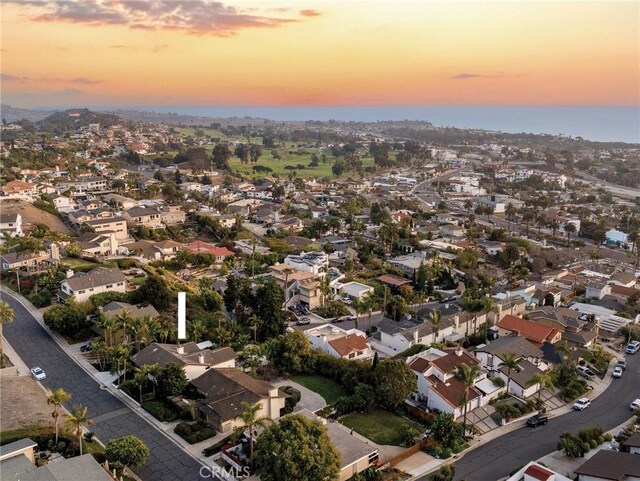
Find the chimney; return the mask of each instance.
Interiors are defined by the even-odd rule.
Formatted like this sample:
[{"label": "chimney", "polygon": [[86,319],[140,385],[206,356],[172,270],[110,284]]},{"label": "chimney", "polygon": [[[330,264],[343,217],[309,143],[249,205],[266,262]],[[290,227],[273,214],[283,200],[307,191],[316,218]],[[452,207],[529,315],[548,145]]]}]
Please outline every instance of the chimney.
[{"label": "chimney", "polygon": [[73,269],[68,269],[66,272],[66,277],[67,279],[72,277],[74,274],[74,273]]},{"label": "chimney", "polygon": [[418,343],[418,331],[419,330],[415,329],[413,335],[414,341],[417,345]]},{"label": "chimney", "polygon": [[463,351],[461,347],[459,346],[458,346],[455,351],[455,354],[458,356],[462,356]]},{"label": "chimney", "polygon": [[176,352],[179,354],[184,354],[184,346],[180,345],[177,345],[176,348]]},{"label": "chimney", "polygon": [[455,329],[458,329],[459,327],[459,315],[454,315],[454,317]]},{"label": "chimney", "polygon": [[198,356],[198,362],[201,364],[205,364],[205,357],[203,352],[200,352]]}]

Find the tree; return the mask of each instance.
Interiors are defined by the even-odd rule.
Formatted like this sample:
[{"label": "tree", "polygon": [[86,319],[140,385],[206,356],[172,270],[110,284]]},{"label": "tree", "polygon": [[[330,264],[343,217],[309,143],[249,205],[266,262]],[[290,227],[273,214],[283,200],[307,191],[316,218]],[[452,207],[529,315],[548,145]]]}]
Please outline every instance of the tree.
[{"label": "tree", "polygon": [[[9,304],[4,301],[0,301],[0,341],[1,341],[2,337],[2,333],[4,324],[8,324],[14,322],[14,311],[9,305]],[[2,343],[0,342],[0,360],[4,360],[4,355],[2,349]]]},{"label": "tree", "polygon": [[441,314],[439,310],[435,308],[433,308],[431,314],[431,319],[430,321],[432,326],[434,330],[434,341],[438,343],[438,338],[441,319]]},{"label": "tree", "polygon": [[270,426],[261,434],[256,445],[255,458],[258,473],[262,481],[300,480],[309,481],[338,481],[340,473],[341,459],[340,454],[327,435],[326,429],[320,422],[310,420],[301,415],[293,414],[281,418],[279,422]]},{"label": "tree", "polygon": [[135,368],[134,376],[132,380],[134,386],[138,387],[139,391],[139,399],[141,405],[142,403],[143,388],[149,379],[146,371],[142,368]]},{"label": "tree", "polygon": [[279,339],[276,348],[270,351],[269,356],[269,360],[282,371],[296,373],[301,371],[303,366],[303,362],[308,358],[312,351],[312,347],[309,339],[300,331],[294,330],[287,333]]},{"label": "tree", "polygon": [[260,403],[253,404],[243,401],[241,403],[241,409],[240,418],[243,424],[236,429],[236,433],[240,434],[246,430],[249,430],[249,445],[250,451],[249,458],[252,462],[254,453],[254,436],[257,436],[254,428],[259,427],[264,429],[272,422],[271,418],[265,417],[258,417],[258,413],[262,408]]},{"label": "tree", "polygon": [[191,321],[189,326],[190,328],[191,338],[194,342],[198,343],[207,332],[208,329],[204,321],[200,319],[195,320]]},{"label": "tree", "polygon": [[161,277],[154,275],[149,275],[138,289],[132,293],[132,300],[134,303],[143,302],[150,302],[154,307],[160,311],[167,309],[172,304],[172,300],[174,297],[171,290],[166,283]]},{"label": "tree", "polygon": [[74,434],[77,436],[79,445],[80,455],[84,454],[83,453],[82,442],[82,438],[83,430],[82,425],[89,425],[93,424],[93,420],[88,417],[88,408],[81,405],[77,405],[73,407],[69,416],[65,422],[74,430]]},{"label": "tree", "polygon": [[578,231],[574,223],[567,223],[564,228],[565,232],[566,232],[567,236],[568,243],[570,243],[571,238],[571,234],[572,234]]},{"label": "tree", "polygon": [[249,162],[250,150],[249,146],[247,144],[239,143],[234,150],[234,154],[241,162],[241,163],[245,164]]},{"label": "tree", "polygon": [[538,391],[538,395],[537,397],[539,401],[541,398],[542,391],[553,386],[553,380],[552,371],[549,370],[537,373],[531,378],[528,385],[533,385],[538,384],[539,388]]},{"label": "tree", "polygon": [[176,396],[182,393],[182,391],[186,388],[188,381],[184,371],[180,365],[174,363],[170,363],[163,368],[157,377],[158,387],[159,390],[163,396]]},{"label": "tree", "polygon": [[332,167],[332,173],[337,177],[338,177],[343,173],[344,169],[344,163],[339,161],[335,163],[334,163]]},{"label": "tree", "polygon": [[417,382],[415,376],[406,362],[400,360],[386,359],[379,363],[374,373],[375,381],[375,390],[381,402],[389,408],[395,408],[401,403],[413,392],[417,390]]},{"label": "tree", "polygon": [[145,443],[134,435],[128,435],[123,437],[110,440],[106,446],[105,454],[108,461],[112,463],[118,463],[124,466],[131,467],[141,466],[145,463],[150,453],[149,449]]},{"label": "tree", "polygon": [[459,363],[454,373],[454,377],[460,381],[461,381],[464,387],[460,402],[463,404],[463,433],[466,434],[467,430],[467,418],[469,389],[475,384],[475,379],[478,375],[480,371],[480,366],[477,364],[467,365],[469,364]]},{"label": "tree", "polygon": [[284,301],[284,296],[282,290],[274,277],[256,289],[256,299],[255,314],[263,321],[258,325],[257,334],[258,338],[262,340],[277,336],[283,333],[286,327],[283,309]]},{"label": "tree", "polygon": [[507,367],[507,377],[508,379],[506,388],[506,392],[508,393],[511,379],[511,373],[512,369],[518,369],[518,357],[515,353],[508,352],[503,355],[502,361],[499,365],[499,367]]},{"label": "tree", "polygon": [[427,285],[428,277],[428,269],[422,260],[415,274],[415,286],[416,290],[421,292],[425,291]]},{"label": "tree", "polygon": [[60,387],[52,392],[50,390],[47,400],[47,404],[55,406],[52,415],[54,420],[55,430],[55,441],[56,445],[58,444],[59,430],[59,408],[62,407],[63,403],[71,399],[71,395],[62,388]]},{"label": "tree", "polygon": [[213,148],[212,155],[212,159],[214,164],[217,169],[225,170],[229,170],[229,166],[228,162],[232,156],[232,152],[227,144],[219,143]]}]

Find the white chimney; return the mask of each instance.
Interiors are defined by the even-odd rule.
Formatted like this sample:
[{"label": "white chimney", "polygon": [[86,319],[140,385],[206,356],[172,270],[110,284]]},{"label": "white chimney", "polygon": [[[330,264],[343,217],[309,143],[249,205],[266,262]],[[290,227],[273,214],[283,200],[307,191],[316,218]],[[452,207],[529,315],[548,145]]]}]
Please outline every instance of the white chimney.
[{"label": "white chimney", "polygon": [[182,345],[178,345],[177,347],[176,345],[176,352],[179,354],[184,354],[184,347]]},{"label": "white chimney", "polygon": [[419,330],[415,329],[413,334],[414,342],[415,343],[417,344],[418,342],[418,331]]},{"label": "white chimney", "polygon": [[67,279],[72,277],[74,274],[74,270],[72,269],[68,269],[66,272],[66,277]]},{"label": "white chimney", "polygon": [[205,362],[205,358],[204,353],[200,352],[198,356],[198,361],[200,364],[204,364]]},{"label": "white chimney", "polygon": [[454,318],[455,328],[458,329],[459,327],[459,315],[455,315]]},{"label": "white chimney", "polygon": [[462,356],[463,351],[461,347],[459,346],[458,346],[455,351],[455,354],[458,356]]}]

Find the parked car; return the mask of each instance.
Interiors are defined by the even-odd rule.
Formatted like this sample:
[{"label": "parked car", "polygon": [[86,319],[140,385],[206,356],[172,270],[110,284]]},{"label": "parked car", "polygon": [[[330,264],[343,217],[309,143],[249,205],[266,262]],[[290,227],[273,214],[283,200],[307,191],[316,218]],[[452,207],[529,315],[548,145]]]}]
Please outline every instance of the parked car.
[{"label": "parked car", "polygon": [[548,422],[548,418],[549,417],[538,414],[531,417],[526,421],[526,425],[530,427],[537,427],[542,425],[546,425]]},{"label": "parked car", "polygon": [[301,326],[302,325],[307,325],[311,324],[311,319],[308,317],[303,317],[303,318],[297,321],[296,324],[297,325]]},{"label": "parked car", "polygon": [[576,401],[573,405],[573,409],[575,410],[582,411],[586,409],[590,406],[591,402],[589,399],[585,398],[581,398]]},{"label": "parked car", "polygon": [[34,376],[36,380],[40,381],[46,379],[46,375],[44,371],[39,367],[33,367],[31,370],[32,375]]},{"label": "parked car", "polygon": [[640,408],[640,399],[636,399],[630,404],[630,408],[633,412],[634,411],[639,408]]},{"label": "parked car", "polygon": [[622,358],[617,361],[615,366],[618,367],[620,367],[623,371],[626,370],[626,359],[624,358]]},{"label": "parked car", "polygon": [[640,352],[640,341],[633,341],[628,344],[625,352],[628,354],[636,354],[639,350]]},{"label": "parked car", "polygon": [[80,351],[83,352],[87,352],[91,351],[92,347],[92,342],[90,342],[86,344],[82,346],[81,345]]},{"label": "parked car", "polygon": [[616,365],[613,370],[612,373],[612,377],[616,378],[620,378],[622,377],[623,369],[619,366]]},{"label": "parked car", "polygon": [[577,366],[576,369],[580,375],[581,375],[587,379],[590,380],[594,379],[596,375],[593,371],[584,366]]}]

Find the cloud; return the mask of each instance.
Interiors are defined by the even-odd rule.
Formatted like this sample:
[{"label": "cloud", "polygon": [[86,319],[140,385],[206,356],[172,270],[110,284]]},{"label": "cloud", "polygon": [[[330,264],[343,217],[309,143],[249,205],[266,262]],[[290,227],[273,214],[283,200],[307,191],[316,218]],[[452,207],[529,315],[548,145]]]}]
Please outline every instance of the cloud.
[{"label": "cloud", "polygon": [[109,48],[116,49],[126,49],[130,48],[129,46],[125,45],[110,45]]},{"label": "cloud", "polygon": [[24,80],[24,78],[18,77],[13,75],[2,73],[0,75],[0,80],[5,81],[20,81]]},{"label": "cloud", "polygon": [[[218,36],[229,36],[244,28],[272,28],[300,20],[281,16],[255,15],[215,0],[86,0],[80,1],[58,0],[42,0],[38,2],[29,2],[31,6],[35,5],[41,7],[38,12],[32,16],[32,20],[44,22],[66,22],[91,26],[120,25],[131,29],[146,30],[170,30]],[[301,10],[300,16],[314,16],[318,14],[315,10]],[[5,0],[5,2],[24,5],[23,0]]]},{"label": "cloud", "polygon": [[169,46],[168,44],[160,44],[158,45],[154,45],[151,49],[152,52],[154,53],[158,53],[170,47]]},{"label": "cloud", "polygon": [[69,82],[73,83],[90,85],[102,83],[102,81],[98,80],[94,80],[83,77],[77,77],[69,80]]},{"label": "cloud", "polygon": [[103,82],[100,80],[96,80],[83,77],[77,77],[68,79],[62,78],[43,77],[39,78],[32,78],[24,76],[19,76],[3,73],[0,76],[1,81],[15,81],[23,83],[67,83],[85,85],[93,85],[101,83]]},{"label": "cloud", "polygon": [[500,74],[494,74],[496,75],[489,74],[467,73],[461,73],[448,77],[451,79],[463,80],[481,78],[500,78],[506,75]]},{"label": "cloud", "polygon": [[300,10],[299,14],[302,16],[308,17],[312,17],[319,16],[321,15],[319,11],[311,9],[307,9],[303,10]]}]

